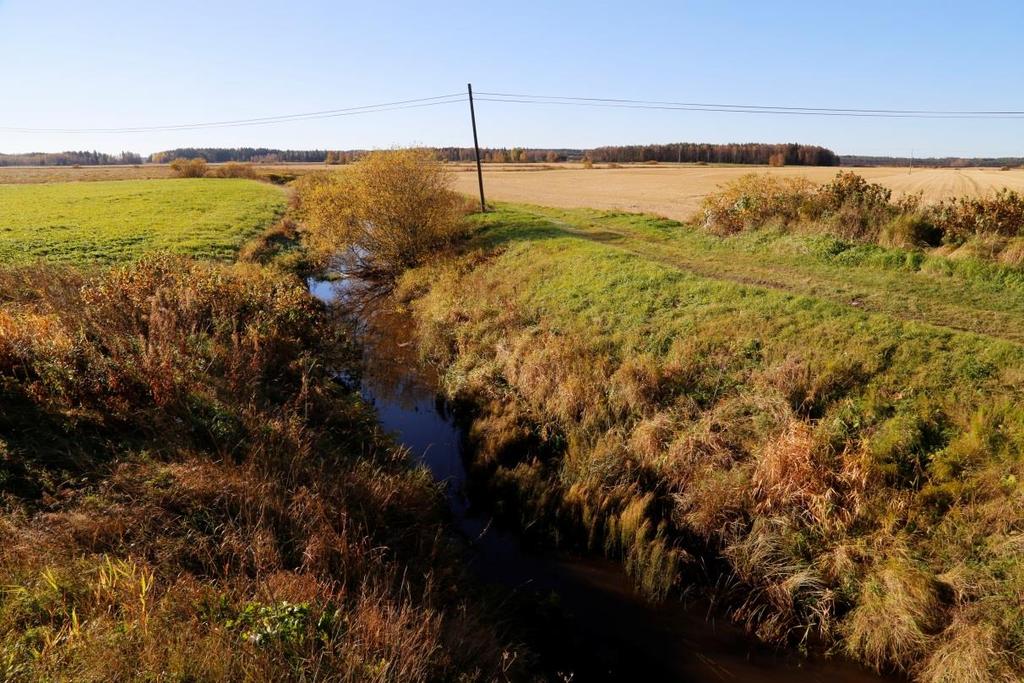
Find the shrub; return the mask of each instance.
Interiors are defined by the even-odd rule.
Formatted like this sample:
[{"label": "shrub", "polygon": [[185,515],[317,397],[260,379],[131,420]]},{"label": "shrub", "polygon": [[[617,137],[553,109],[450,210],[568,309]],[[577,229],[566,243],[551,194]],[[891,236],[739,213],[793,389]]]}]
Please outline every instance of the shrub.
[{"label": "shrub", "polygon": [[208,166],[206,160],[200,157],[189,159],[180,157],[173,160],[170,164],[172,170],[177,177],[188,178],[196,178],[203,177],[207,174]]},{"label": "shrub", "polygon": [[300,183],[298,201],[309,228],[311,246],[324,262],[333,262],[347,272],[380,280],[392,280],[404,270],[420,263],[431,253],[451,243],[461,230],[459,219],[463,204],[459,196],[451,189],[452,177],[427,150],[404,149],[371,153],[355,164],[349,173],[313,176]]},{"label": "shrub", "polygon": [[702,203],[703,224],[710,231],[716,234],[724,235],[762,226],[770,221],[786,224],[797,221],[803,212],[813,208],[814,192],[813,185],[804,178],[781,178],[764,174],[749,174],[727,184],[720,190],[707,196]]},{"label": "shrub", "polygon": [[881,228],[895,212],[895,208],[890,203],[891,191],[879,184],[867,182],[862,176],[852,172],[840,172],[833,180],[818,189],[816,197],[817,208],[832,233],[844,238],[874,241],[878,238]]},{"label": "shrub", "polygon": [[218,167],[211,172],[211,175],[220,178],[239,178],[256,179],[261,178],[256,171],[255,167],[249,164],[234,162],[229,162]]},{"label": "shrub", "polygon": [[1001,189],[992,196],[984,198],[973,198],[961,197],[941,202],[931,211],[934,222],[943,232],[945,242],[953,244],[962,244],[975,235],[997,235],[1005,237],[1015,237],[1024,233],[1024,196],[1012,190]]}]

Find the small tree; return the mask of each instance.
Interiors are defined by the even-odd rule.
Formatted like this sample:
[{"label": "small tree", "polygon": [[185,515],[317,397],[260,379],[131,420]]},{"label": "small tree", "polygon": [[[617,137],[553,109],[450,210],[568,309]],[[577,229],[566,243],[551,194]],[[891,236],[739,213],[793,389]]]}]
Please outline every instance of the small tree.
[{"label": "small tree", "polygon": [[405,149],[374,152],[361,159],[347,173],[306,176],[299,184],[298,201],[309,230],[308,237],[312,249],[322,262],[331,262],[350,274],[380,280],[392,280],[405,269],[418,265],[430,253],[450,243],[460,231],[461,198],[451,189],[453,180],[450,172],[437,162],[435,156],[427,150]]}]

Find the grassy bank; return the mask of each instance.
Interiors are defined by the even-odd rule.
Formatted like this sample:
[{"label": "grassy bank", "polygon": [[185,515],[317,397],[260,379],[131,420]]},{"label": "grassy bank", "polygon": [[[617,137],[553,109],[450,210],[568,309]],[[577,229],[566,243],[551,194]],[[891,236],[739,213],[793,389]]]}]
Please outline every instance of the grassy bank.
[{"label": "grassy bank", "polygon": [[0,681],[277,680],[419,681],[524,679],[530,656],[507,638],[463,571],[462,547],[450,537],[443,495],[431,476],[379,429],[372,409],[335,379],[337,372],[358,376],[357,355],[337,315],[314,300],[293,271],[306,262],[294,224],[286,220],[267,226],[283,209],[283,194],[269,185],[230,180],[169,180],[1,189],[5,244],[0,279]]},{"label": "grassy bank", "polygon": [[720,238],[673,222],[631,215],[507,206],[479,218],[464,256],[407,273],[398,289],[418,318],[424,355],[441,365],[447,392],[477,407],[473,429],[481,467],[508,505],[533,527],[621,558],[642,587],[656,598],[708,580],[708,564],[726,567],[715,592],[734,616],[767,640],[838,650],[879,668],[903,668],[925,681],[1015,680],[1024,670],[1024,571],[1020,562],[1024,504],[1020,456],[1024,427],[1020,401],[1024,310],[1019,271],[992,263],[849,242],[824,235],[758,229]]},{"label": "grassy bank", "polygon": [[0,185],[0,263],[30,263],[38,259],[72,263],[112,263],[137,258],[146,251],[161,250],[203,258],[231,259],[243,242],[284,214],[286,199],[282,190],[267,184],[238,179],[177,179],[23,185]]}]

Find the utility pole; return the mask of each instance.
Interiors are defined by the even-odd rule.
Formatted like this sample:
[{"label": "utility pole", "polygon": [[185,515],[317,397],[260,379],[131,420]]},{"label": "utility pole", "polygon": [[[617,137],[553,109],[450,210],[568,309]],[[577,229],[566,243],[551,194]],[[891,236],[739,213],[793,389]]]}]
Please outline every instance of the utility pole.
[{"label": "utility pole", "polygon": [[910,164],[908,174],[912,174],[913,170],[914,156],[914,151],[915,150],[911,149]]},{"label": "utility pole", "polygon": [[472,86],[471,83],[467,84],[473,134],[475,156],[478,180],[481,212],[486,212],[486,208],[480,153],[476,125]]}]

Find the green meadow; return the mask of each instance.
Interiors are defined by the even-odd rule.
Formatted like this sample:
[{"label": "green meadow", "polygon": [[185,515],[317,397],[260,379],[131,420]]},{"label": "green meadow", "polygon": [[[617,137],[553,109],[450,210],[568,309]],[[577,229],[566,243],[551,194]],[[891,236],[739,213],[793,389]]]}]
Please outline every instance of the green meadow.
[{"label": "green meadow", "polygon": [[146,251],[159,250],[219,260],[232,258],[241,244],[285,213],[286,196],[279,187],[244,179],[173,179],[25,185],[0,185],[0,263],[25,263],[42,260],[70,263],[113,263],[134,259]]}]

